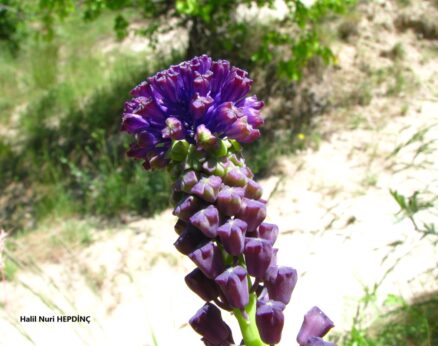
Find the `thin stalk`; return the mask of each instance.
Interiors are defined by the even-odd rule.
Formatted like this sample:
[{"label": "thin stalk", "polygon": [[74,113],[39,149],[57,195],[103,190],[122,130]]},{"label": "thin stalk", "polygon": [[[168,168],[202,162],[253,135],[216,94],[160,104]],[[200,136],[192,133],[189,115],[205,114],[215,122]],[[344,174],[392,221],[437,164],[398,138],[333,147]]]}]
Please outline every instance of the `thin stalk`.
[{"label": "thin stalk", "polygon": [[239,324],[243,338],[245,346],[267,346],[267,344],[263,343],[261,339],[257,328],[255,319],[256,311],[256,306],[257,298],[254,292],[250,294],[249,302],[245,309],[246,316],[238,309],[234,309],[233,311]]}]

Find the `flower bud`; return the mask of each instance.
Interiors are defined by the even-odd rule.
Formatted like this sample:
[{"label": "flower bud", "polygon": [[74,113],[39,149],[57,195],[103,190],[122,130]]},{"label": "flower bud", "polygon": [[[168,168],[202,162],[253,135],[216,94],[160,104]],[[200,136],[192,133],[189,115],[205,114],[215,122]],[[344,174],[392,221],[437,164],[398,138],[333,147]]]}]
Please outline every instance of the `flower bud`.
[{"label": "flower bud", "polygon": [[254,232],[260,224],[265,219],[266,215],[266,205],[262,202],[251,199],[243,198],[243,205],[239,213],[238,212],[238,217],[244,221],[248,223],[248,232]]},{"label": "flower bud", "polygon": [[288,304],[291,298],[292,293],[297,281],[297,273],[295,269],[287,267],[279,267],[269,267],[266,273],[264,282],[268,290],[270,299],[280,301],[285,304]]},{"label": "flower bud", "polygon": [[175,140],[183,139],[185,136],[182,124],[177,118],[173,117],[170,117],[166,119],[165,124],[166,122],[166,126],[162,131],[162,136],[163,138],[167,138]]},{"label": "flower bud", "polygon": [[189,323],[195,331],[204,337],[206,343],[209,343],[213,345],[222,345],[228,343],[235,343],[232,339],[231,330],[227,324],[222,319],[220,310],[214,305],[210,303],[206,303],[189,321]]},{"label": "flower bud", "polygon": [[271,262],[273,251],[271,244],[267,241],[263,239],[259,238],[245,238],[245,244],[244,253],[248,271],[249,275],[254,276],[262,281],[268,268]]},{"label": "flower bud", "polygon": [[217,284],[212,280],[208,278],[197,268],[190,273],[185,277],[185,281],[188,287],[200,297],[204,300],[208,302],[208,301],[213,300],[219,296],[219,288]]},{"label": "flower bud", "polygon": [[226,298],[228,303],[234,308],[242,309],[248,304],[249,300],[248,282],[246,276],[247,272],[244,268],[240,266],[234,267],[226,270],[220,275],[216,277],[215,281],[221,289],[224,294]]},{"label": "flower bud", "polygon": [[223,272],[225,268],[223,262],[221,253],[217,246],[211,241],[189,254],[189,257],[208,278],[213,279]]},{"label": "flower bud", "polygon": [[230,186],[240,187],[244,187],[245,186],[247,182],[247,178],[241,171],[238,167],[234,167],[230,166],[232,167],[226,169],[224,177],[224,183]]},{"label": "flower bud", "polygon": [[279,232],[278,226],[277,225],[263,222],[259,226],[257,232],[258,230],[258,236],[263,239],[268,240],[273,246],[277,239]]},{"label": "flower bud", "polygon": [[228,221],[217,229],[217,233],[225,250],[232,256],[238,256],[243,252],[245,243],[245,234],[247,227],[247,223],[239,219],[233,219]]},{"label": "flower bud", "polygon": [[245,197],[252,199],[258,200],[262,195],[262,189],[260,184],[255,181],[251,179],[250,180],[249,179],[245,188]]},{"label": "flower bud", "polygon": [[201,147],[206,150],[212,149],[215,145],[217,143],[217,139],[211,132],[204,124],[200,124],[196,129],[195,139],[197,144]]},{"label": "flower bud", "polygon": [[187,255],[191,253],[201,245],[205,244],[209,240],[201,232],[192,226],[188,225],[181,234],[178,238],[174,244],[175,248],[180,252],[185,255]]},{"label": "flower bud", "polygon": [[219,214],[217,209],[212,204],[206,208],[199,211],[190,218],[190,223],[204,233],[204,235],[210,238],[215,238],[217,234],[217,230],[219,225]]},{"label": "flower bud", "polygon": [[188,193],[190,193],[191,189],[195,186],[198,181],[198,178],[195,172],[193,171],[187,171],[182,177],[179,184],[181,191]]},{"label": "flower bud", "polygon": [[297,342],[301,345],[299,346],[307,345],[307,343],[311,337],[323,337],[334,325],[332,321],[316,306],[306,313],[301,327],[297,337]]},{"label": "flower bud", "polygon": [[228,216],[233,216],[238,214],[241,208],[242,202],[242,198],[244,194],[244,190],[242,188],[234,187],[224,186],[218,194],[217,199],[217,206],[220,211],[224,214]]},{"label": "flower bud", "polygon": [[203,178],[191,189],[191,193],[199,197],[208,202],[213,203],[215,202],[222,182],[221,178],[217,176],[210,176],[207,178]]},{"label": "flower bud", "polygon": [[261,339],[267,344],[272,345],[279,343],[281,339],[282,330],[284,325],[284,318],[283,311],[285,307],[283,303],[271,300],[266,302],[262,302],[258,301],[258,304],[256,312],[256,324],[260,334]]},{"label": "flower bud", "polygon": [[202,208],[202,204],[200,200],[193,196],[188,196],[178,204],[175,208],[172,214],[178,217],[184,221],[188,222],[191,216]]}]

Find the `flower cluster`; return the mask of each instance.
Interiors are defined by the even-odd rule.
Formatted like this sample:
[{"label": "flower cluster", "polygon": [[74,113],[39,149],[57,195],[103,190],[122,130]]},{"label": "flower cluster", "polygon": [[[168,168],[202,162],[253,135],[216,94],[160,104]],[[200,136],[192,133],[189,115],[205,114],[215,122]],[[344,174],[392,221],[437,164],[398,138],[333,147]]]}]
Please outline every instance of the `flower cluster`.
[{"label": "flower cluster", "polygon": [[129,150],[128,155],[143,160],[145,169],[165,167],[169,162],[168,152],[175,140],[186,140],[188,143],[206,147],[211,146],[220,138],[234,139],[242,143],[252,142],[260,136],[258,128],[263,122],[259,112],[263,105],[255,96],[245,97],[250,89],[252,82],[247,76],[247,72],[235,67],[231,67],[228,61],[222,60],[214,61],[209,57],[204,55],[179,64],[159,73],[140,84],[131,91],[133,98],[125,103],[122,126],[122,130],[135,135],[136,141]]},{"label": "flower cluster", "polygon": [[[223,321],[220,309],[232,311],[238,320],[242,332],[243,342],[246,346],[272,345],[279,344],[284,324],[283,311],[289,302],[297,280],[297,273],[295,269],[277,264],[277,249],[275,245],[279,232],[277,225],[265,221],[267,213],[267,201],[262,198],[262,188],[254,179],[254,174],[246,165],[241,153],[240,143],[250,143],[260,136],[258,128],[263,122],[260,111],[264,104],[254,96],[247,97],[252,82],[245,71],[231,66],[226,60],[212,61],[208,56],[201,56],[158,73],[132,90],[133,99],[125,104],[122,126],[123,130],[135,135],[136,140],[129,150],[128,155],[144,160],[145,169],[169,167],[176,178],[172,191],[172,199],[175,205],[173,212],[178,218],[174,228],[178,236],[174,245],[178,251],[190,258],[197,267],[185,277],[186,285],[206,303],[190,320],[190,324],[201,336],[205,345],[220,346],[235,344],[229,326]],[[326,346],[333,345],[321,339],[334,324],[316,307],[307,313],[297,339],[300,346]]]}]

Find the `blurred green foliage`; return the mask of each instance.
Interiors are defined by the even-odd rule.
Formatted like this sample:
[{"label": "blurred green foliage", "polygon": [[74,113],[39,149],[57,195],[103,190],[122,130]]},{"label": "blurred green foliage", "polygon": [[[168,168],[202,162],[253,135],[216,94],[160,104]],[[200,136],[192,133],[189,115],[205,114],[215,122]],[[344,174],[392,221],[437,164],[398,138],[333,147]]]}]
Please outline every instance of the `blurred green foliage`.
[{"label": "blurred green foliage", "polygon": [[[308,61],[317,55],[327,63],[333,62],[333,54],[320,40],[319,25],[330,15],[347,11],[355,0],[317,0],[313,6],[306,7],[301,0],[286,1],[287,9],[283,17],[267,23],[245,18],[243,7],[274,7],[274,1],[228,0],[181,0],[175,1],[121,0],[31,0],[24,2],[16,0],[5,0],[0,7],[0,47],[0,83],[0,114],[9,134],[0,140],[0,185],[9,201],[0,214],[3,224],[13,231],[25,227],[20,224],[29,214],[36,220],[52,215],[88,213],[119,217],[121,213],[149,214],[168,206],[170,179],[166,173],[156,172],[145,174],[140,163],[125,159],[124,153],[130,140],[120,133],[120,115],[130,89],[147,76],[186,57],[206,53],[216,58],[228,58],[236,65],[252,70],[269,68],[290,80],[299,80]],[[139,53],[129,53],[119,48],[112,52],[104,51],[107,42],[112,36],[121,41],[129,34],[134,22],[136,34],[149,37],[151,45],[158,42],[159,35],[175,28],[187,28],[189,37],[187,50],[165,60],[161,55],[148,56],[147,63]],[[249,165],[260,175],[268,172],[275,156],[297,149],[303,143],[293,144],[298,125],[280,139],[270,130],[264,130],[264,137],[255,145],[246,149]]]}]

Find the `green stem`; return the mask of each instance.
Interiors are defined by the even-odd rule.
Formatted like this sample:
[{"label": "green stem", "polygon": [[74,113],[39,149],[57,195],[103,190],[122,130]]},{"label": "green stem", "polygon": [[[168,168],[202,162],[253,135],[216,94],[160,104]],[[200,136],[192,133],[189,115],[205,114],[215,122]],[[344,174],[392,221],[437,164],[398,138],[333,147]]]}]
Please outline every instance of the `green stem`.
[{"label": "green stem", "polygon": [[267,346],[261,339],[257,328],[255,319],[256,311],[256,306],[257,298],[255,294],[251,292],[248,305],[244,308],[247,315],[247,319],[238,308],[233,310],[233,311],[238,321],[242,334],[245,346]]}]

